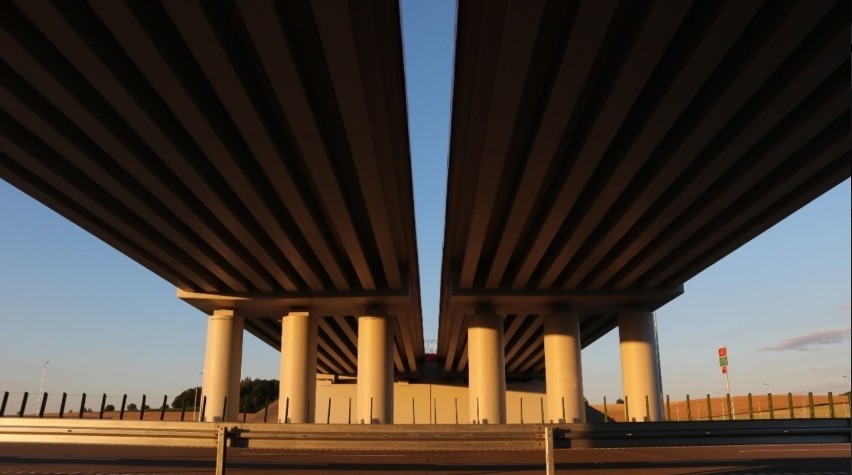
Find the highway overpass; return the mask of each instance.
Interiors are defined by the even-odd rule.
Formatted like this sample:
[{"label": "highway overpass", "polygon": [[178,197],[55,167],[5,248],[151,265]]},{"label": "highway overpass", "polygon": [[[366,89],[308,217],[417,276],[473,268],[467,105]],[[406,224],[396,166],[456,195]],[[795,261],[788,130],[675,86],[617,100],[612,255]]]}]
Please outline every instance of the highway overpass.
[{"label": "highway overpass", "polygon": [[[234,393],[238,383],[243,329],[282,351],[282,397],[291,401],[295,422],[313,421],[315,372],[358,377],[359,418],[378,423],[392,422],[393,378],[416,377],[423,368],[424,352],[399,9],[394,1],[308,2],[52,2],[37,0],[0,3],[0,121],[0,176],[176,286],[179,297],[210,315],[204,389],[214,414],[235,415]],[[548,407],[553,420],[582,420],[581,349],[615,328],[620,328],[625,394],[652,419],[659,418],[659,374],[652,312],[681,293],[685,281],[850,176],[849,2],[614,2],[472,1],[459,1],[437,359],[445,377],[470,377],[471,404],[477,403],[477,422],[505,422],[505,375],[547,375],[549,401],[567,400],[567,415]]]}]

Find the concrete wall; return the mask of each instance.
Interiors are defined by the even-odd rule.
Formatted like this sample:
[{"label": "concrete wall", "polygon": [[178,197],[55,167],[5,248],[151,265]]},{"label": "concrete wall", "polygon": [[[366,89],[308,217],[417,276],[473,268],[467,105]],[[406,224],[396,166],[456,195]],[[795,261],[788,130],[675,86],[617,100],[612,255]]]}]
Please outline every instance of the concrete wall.
[{"label": "concrete wall", "polygon": [[[468,407],[468,391],[466,382],[452,383],[445,382],[435,383],[424,382],[420,383],[396,382],[394,386],[394,422],[404,424],[441,424],[470,423]],[[335,383],[330,380],[321,380],[317,382],[316,409],[316,423],[362,423],[355,418],[357,404],[356,383],[354,379],[338,379]],[[546,405],[544,380],[536,380],[528,382],[507,382],[507,423],[533,423],[542,422],[542,407]]]}]

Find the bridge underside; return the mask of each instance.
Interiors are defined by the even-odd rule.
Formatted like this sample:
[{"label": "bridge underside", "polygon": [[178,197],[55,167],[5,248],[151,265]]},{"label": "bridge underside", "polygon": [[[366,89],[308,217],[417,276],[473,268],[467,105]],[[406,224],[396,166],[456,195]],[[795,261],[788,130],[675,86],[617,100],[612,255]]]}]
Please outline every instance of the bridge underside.
[{"label": "bridge underside", "polygon": [[459,4],[438,352],[446,372],[462,374],[468,370],[467,316],[484,312],[502,316],[507,373],[535,374],[544,371],[543,315],[568,311],[580,313],[583,348],[616,326],[618,313],[654,310],[681,293],[683,283],[850,176],[849,2],[627,2],[605,1],[561,2],[499,2],[471,0]]},{"label": "bridge underside", "polygon": [[[355,375],[356,316],[373,306],[394,317],[396,370],[413,373],[423,354],[423,343],[401,40],[398,4],[387,1],[342,2],[332,9],[321,3],[260,1],[238,2],[51,2],[38,0],[0,3],[0,122],[0,176],[186,292],[216,295],[228,302],[253,300],[278,303],[247,314],[246,329],[275,348],[280,347],[282,314],[299,309],[321,312],[319,371]],[[207,311],[199,298],[187,300]]]}]

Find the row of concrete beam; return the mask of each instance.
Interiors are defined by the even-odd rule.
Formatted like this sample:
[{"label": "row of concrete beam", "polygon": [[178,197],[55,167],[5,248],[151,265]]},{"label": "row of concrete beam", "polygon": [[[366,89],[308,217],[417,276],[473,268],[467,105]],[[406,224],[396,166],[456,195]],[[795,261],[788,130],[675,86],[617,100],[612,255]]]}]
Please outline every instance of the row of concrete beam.
[{"label": "row of concrete beam", "polygon": [[[547,414],[547,420],[556,423],[585,422],[580,336],[580,316],[575,313],[562,312],[543,315]],[[506,385],[504,355],[503,317],[487,312],[467,316],[468,348],[468,394],[470,422],[476,424],[498,424],[506,422]],[[282,317],[282,327],[278,423],[314,423],[316,395],[318,317],[306,312],[289,312]],[[662,419],[662,388],[654,313],[641,312],[620,315],[618,319],[624,395],[631,420],[654,421]],[[387,315],[375,314],[358,316],[356,422],[368,424],[393,424],[394,343],[392,325]],[[242,352],[243,319],[231,310],[217,310],[209,317],[202,392],[206,400],[205,421],[237,420]]]}]

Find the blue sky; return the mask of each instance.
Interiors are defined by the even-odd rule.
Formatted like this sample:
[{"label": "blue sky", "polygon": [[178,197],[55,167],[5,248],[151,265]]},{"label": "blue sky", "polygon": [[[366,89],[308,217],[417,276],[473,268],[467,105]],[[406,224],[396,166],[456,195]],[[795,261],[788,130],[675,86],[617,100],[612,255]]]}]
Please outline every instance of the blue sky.
[{"label": "blue sky", "polygon": [[[38,393],[43,364],[47,360],[45,390],[51,393],[109,395],[112,403],[124,392],[134,399],[144,393],[156,401],[200,383],[207,317],[176,298],[174,287],[8,184],[0,181],[0,383],[0,391]],[[728,346],[731,390],[736,393],[847,391],[850,384],[850,247],[850,184],[848,180],[685,284],[685,294],[657,311],[664,391],[674,397],[724,394],[725,383],[716,358],[717,347]],[[451,97],[455,1],[406,1],[402,3],[410,129],[425,336],[430,339],[436,336]],[[611,332],[582,353],[586,397],[594,403],[605,396],[611,401],[620,396],[621,382],[617,332]],[[242,376],[267,379],[278,377],[278,351],[246,334]]]}]

